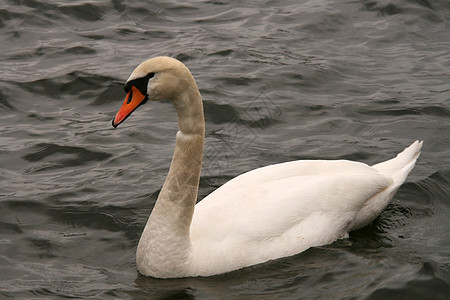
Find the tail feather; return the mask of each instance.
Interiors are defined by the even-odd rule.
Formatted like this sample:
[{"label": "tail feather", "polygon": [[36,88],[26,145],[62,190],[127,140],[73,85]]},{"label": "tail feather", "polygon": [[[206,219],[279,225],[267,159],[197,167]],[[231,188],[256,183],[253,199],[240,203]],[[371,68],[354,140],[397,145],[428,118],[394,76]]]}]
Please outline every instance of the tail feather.
[{"label": "tail feather", "polygon": [[424,141],[416,141],[400,153],[394,158],[384,162],[374,165],[373,168],[377,169],[381,173],[386,175],[390,177],[394,180],[394,185],[399,185],[403,183],[407,176],[415,165],[416,161],[420,154],[420,150]]},{"label": "tail feather", "polygon": [[358,213],[348,230],[353,230],[361,228],[369,224],[383,211],[415,165],[416,161],[420,154],[420,150],[423,142],[415,141],[412,145],[405,149],[394,158],[384,162],[371,166],[376,169],[382,174],[392,179],[393,183],[385,190],[375,195],[367,201]]}]

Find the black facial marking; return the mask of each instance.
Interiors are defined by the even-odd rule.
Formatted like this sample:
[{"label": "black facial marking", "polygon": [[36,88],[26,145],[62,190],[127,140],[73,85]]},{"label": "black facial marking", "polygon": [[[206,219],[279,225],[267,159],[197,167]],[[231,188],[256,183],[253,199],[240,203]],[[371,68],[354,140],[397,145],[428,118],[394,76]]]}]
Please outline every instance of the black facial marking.
[{"label": "black facial marking", "polygon": [[124,91],[127,93],[130,91],[132,86],[136,87],[143,95],[147,95],[147,90],[148,82],[150,79],[150,78],[154,77],[155,73],[150,73],[145,76],[145,77],[138,78],[127,82],[124,87]]},{"label": "black facial marking", "polygon": [[131,90],[130,92],[127,100],[127,104],[128,104],[132,101],[133,91]]}]

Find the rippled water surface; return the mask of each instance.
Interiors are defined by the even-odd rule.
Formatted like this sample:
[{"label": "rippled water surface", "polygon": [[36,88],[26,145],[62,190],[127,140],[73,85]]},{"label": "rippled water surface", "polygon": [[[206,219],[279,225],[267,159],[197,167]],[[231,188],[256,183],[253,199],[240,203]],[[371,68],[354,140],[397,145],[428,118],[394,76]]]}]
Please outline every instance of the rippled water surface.
[{"label": "rippled water surface", "polygon": [[[3,0],[0,6],[0,298],[167,299],[450,299],[450,163],[450,4],[449,0],[293,1],[77,1]],[[171,280],[158,280],[138,275],[134,259],[137,242],[168,170],[176,131],[175,111],[168,102],[146,104],[118,129],[111,128],[111,120],[124,98],[123,84],[133,69],[143,60],[157,55],[168,55],[180,59],[191,69],[203,95],[207,128],[204,165],[199,193],[200,199],[234,176],[259,166],[298,159],[352,159],[370,164],[391,158],[416,139],[425,140],[422,155],[414,169],[389,206],[373,224],[331,245],[311,249],[298,255],[214,277]]]}]

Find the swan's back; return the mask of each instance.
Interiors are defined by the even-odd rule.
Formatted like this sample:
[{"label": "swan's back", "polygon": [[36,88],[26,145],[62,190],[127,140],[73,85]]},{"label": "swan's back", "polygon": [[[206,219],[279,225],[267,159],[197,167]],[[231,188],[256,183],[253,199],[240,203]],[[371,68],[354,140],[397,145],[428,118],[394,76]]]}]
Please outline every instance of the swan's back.
[{"label": "swan's back", "polygon": [[337,211],[356,212],[370,196],[381,191],[391,184],[392,180],[365,164],[343,160],[341,161],[296,161],[273,165],[250,171],[231,180],[216,190],[196,205],[191,231],[194,236],[198,230],[203,240],[209,234],[211,239],[220,237],[245,235],[250,239],[260,240],[269,238],[278,237],[317,210],[322,213]]}]

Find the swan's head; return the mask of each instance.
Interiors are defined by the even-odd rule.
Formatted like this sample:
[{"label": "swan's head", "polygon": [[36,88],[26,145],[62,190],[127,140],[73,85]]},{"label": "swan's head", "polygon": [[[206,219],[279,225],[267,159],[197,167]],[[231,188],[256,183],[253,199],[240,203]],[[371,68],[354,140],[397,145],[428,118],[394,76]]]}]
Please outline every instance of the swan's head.
[{"label": "swan's head", "polygon": [[190,72],[184,64],[174,58],[166,57],[156,57],[145,61],[138,66],[132,73],[125,84],[124,88],[126,95],[125,99],[120,109],[111,123],[115,128],[120,124],[140,106],[148,101],[156,101],[168,99],[174,100],[181,95],[187,89],[192,86],[192,81],[196,87],[194,80]]}]

